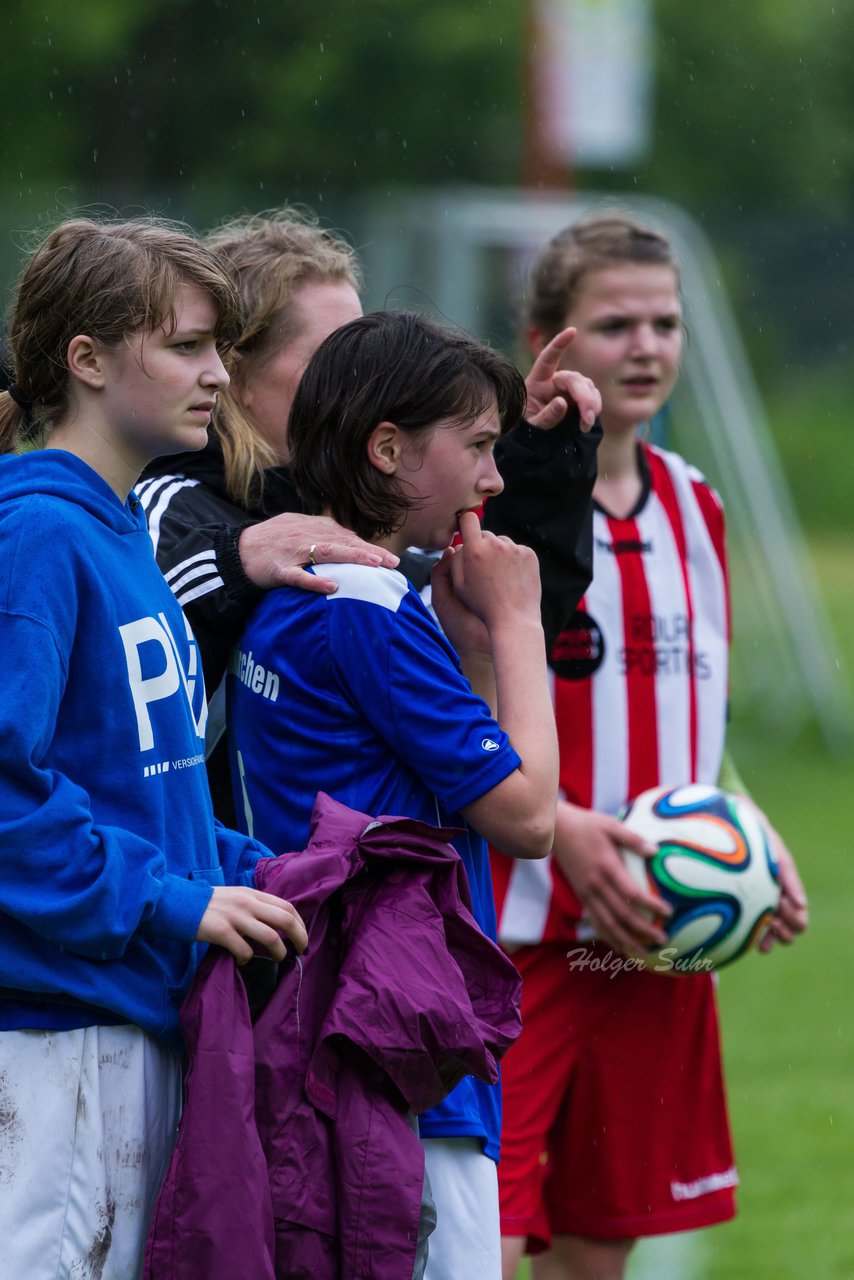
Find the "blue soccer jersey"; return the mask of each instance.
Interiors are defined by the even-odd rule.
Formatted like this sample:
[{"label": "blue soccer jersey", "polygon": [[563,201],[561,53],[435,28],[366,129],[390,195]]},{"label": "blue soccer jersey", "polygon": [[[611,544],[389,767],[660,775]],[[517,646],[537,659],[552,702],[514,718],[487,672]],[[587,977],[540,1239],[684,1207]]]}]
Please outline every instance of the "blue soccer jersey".
[{"label": "blue soccer jersey", "polygon": [[[461,819],[459,810],[483,796],[521,764],[508,739],[461,672],[459,660],[412,586],[396,571],[352,565],[322,565],[317,570],[340,584],[330,597],[287,588],[268,593],[253,616],[229,667],[228,717],[234,790],[242,826],[278,853],[306,846],[312,807],[320,789],[354,809],[372,815],[405,815],[439,825],[464,827],[464,834],[453,841],[467,871],[476,921],[492,939],[497,931],[486,842]],[[500,1090],[467,1077],[438,1108],[419,1118],[421,1134],[428,1137],[473,1136],[483,1138],[486,1153],[497,1159],[500,1128]]]}]

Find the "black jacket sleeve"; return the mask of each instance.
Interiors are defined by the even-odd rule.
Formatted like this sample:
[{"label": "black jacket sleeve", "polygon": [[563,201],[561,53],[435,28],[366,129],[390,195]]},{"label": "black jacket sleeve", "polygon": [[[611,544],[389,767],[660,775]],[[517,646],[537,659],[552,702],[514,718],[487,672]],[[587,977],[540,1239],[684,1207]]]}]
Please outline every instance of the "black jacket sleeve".
[{"label": "black jacket sleeve", "polygon": [[486,503],[483,522],[485,528],[531,547],[538,556],[542,586],[542,616],[548,651],[576,608],[592,577],[592,492],[597,473],[596,452],[603,431],[598,421],[588,433],[581,432],[576,414],[571,413],[552,430],[539,429],[524,421],[497,443],[496,461],[505,485],[503,492]]},{"label": "black jacket sleeve", "polygon": [[263,594],[247,577],[241,565],[238,549],[239,534],[252,522],[244,511],[203,484],[189,482],[185,476],[160,476],[142,481],[135,489],[146,513],[159,567],[191,624],[201,651],[207,695],[210,699],[224,676],[231,652],[251,612]]}]

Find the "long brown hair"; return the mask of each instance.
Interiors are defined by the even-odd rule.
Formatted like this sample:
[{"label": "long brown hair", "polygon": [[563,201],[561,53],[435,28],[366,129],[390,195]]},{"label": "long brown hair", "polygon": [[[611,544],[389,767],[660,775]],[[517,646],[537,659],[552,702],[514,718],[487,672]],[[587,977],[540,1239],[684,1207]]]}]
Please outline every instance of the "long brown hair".
[{"label": "long brown hair", "polygon": [[298,288],[307,283],[346,283],[359,290],[362,276],[354,250],[344,240],[320,227],[310,213],[288,206],[280,209],[228,221],[206,236],[206,244],[220,256],[231,273],[243,305],[244,325],[236,345],[237,358],[232,386],[219,395],[212,425],[224,452],[226,490],[233,501],[244,508],[259,498],[263,487],[263,471],[278,461],[273,449],[263,438],[236,394],[278,350],[296,335],[296,325],[293,298]]},{"label": "long brown hair", "polygon": [[229,277],[216,256],[180,225],[152,218],[103,222],[78,217],[61,223],[46,236],[25,263],[9,320],[8,341],[14,389],[0,394],[0,452],[13,451],[19,441],[41,441],[69,409],[68,345],[75,335],[84,333],[106,347],[114,347],[134,331],[175,323],[175,306],[181,285],[190,283],[209,292],[217,306],[216,340],[223,350],[232,345],[239,331],[239,302]]}]

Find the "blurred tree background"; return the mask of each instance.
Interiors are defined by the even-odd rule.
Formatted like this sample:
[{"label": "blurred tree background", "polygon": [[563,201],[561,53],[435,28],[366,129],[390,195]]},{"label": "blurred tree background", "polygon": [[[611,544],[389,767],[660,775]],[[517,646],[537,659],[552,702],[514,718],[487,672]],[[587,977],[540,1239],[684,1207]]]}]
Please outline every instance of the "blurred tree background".
[{"label": "blurred tree background", "polygon": [[[526,0],[108,0],[5,0],[0,17],[0,173],[0,285],[12,279],[28,232],[84,205],[102,205],[126,215],[152,210],[205,227],[231,214],[300,200],[315,208],[325,222],[363,235],[361,201],[399,186],[519,186],[523,169],[527,83],[524,70]],[[854,3],[842,0],[655,0],[653,147],[636,170],[579,170],[572,176],[576,189],[651,194],[679,203],[702,224],[718,255],[838,632],[854,646],[854,571],[849,473],[851,378],[854,181]],[[743,1178],[742,1213],[734,1225],[709,1233],[705,1280],[849,1280],[854,1273],[851,1161],[854,1127],[850,1098],[854,1045],[849,1012],[850,908],[854,862],[850,845],[850,759],[828,760],[814,737],[792,746],[736,720],[731,742],[749,784],[797,852],[810,890],[814,923],[806,939],[785,956],[735,969],[722,980],[731,1090]],[[661,1264],[643,1272],[660,1280],[685,1280],[689,1272]]]},{"label": "blurred tree background", "polygon": [[[2,17],[3,75],[0,84],[3,189],[0,279],[13,274],[24,231],[79,205],[100,204],[128,213],[151,209],[205,226],[236,210],[268,207],[286,199],[304,201],[335,225],[358,227],[359,194],[396,185],[518,185],[523,164],[525,0],[328,0],[314,6],[271,0],[85,0],[6,0]],[[850,227],[854,196],[854,75],[854,5],[817,0],[722,0],[714,5],[655,0],[654,146],[637,171],[577,171],[577,188],[652,193],[680,203],[703,224],[719,254],[760,382],[780,412],[772,412],[787,466],[798,475],[801,509],[810,524],[835,525],[849,517],[847,497],[819,490],[811,460],[833,446],[837,408],[849,394],[848,358],[854,335],[854,311],[847,301],[854,262]]]}]

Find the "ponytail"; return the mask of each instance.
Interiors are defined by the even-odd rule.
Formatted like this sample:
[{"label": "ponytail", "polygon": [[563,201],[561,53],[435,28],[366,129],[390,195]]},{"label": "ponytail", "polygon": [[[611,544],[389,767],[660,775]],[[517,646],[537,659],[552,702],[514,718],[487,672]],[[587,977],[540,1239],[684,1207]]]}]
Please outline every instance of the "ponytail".
[{"label": "ponytail", "polygon": [[19,402],[14,399],[12,394],[7,390],[0,393],[0,454],[14,453],[23,432],[25,413]]}]

